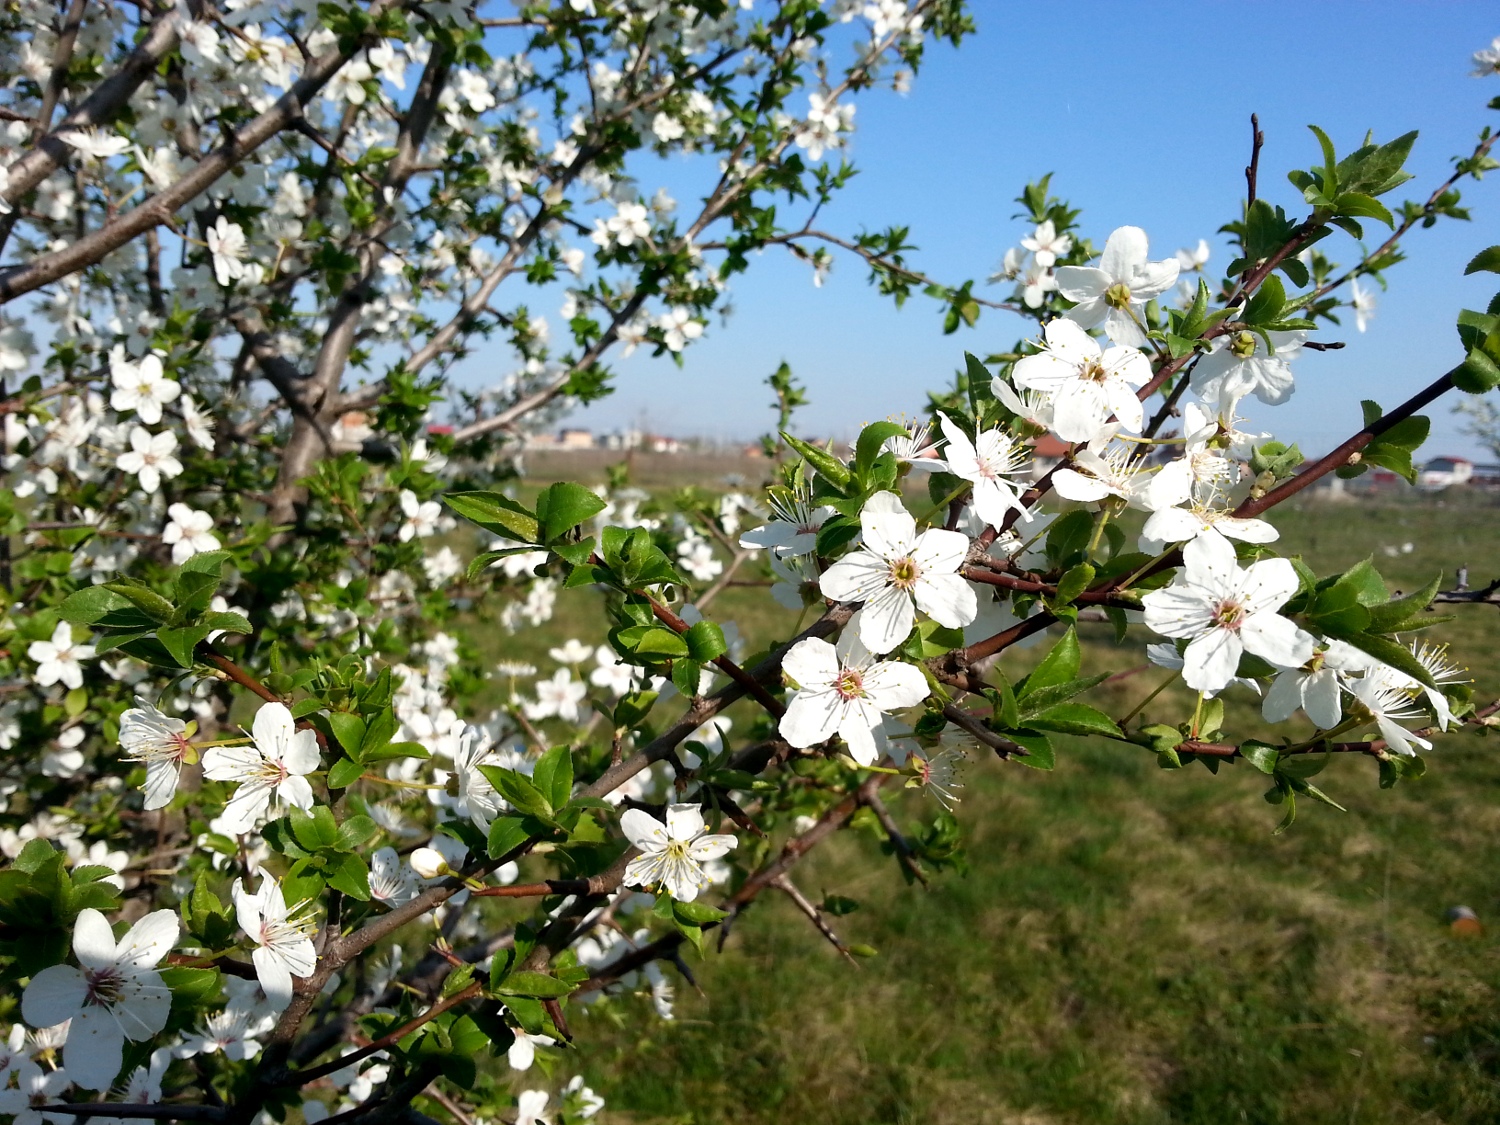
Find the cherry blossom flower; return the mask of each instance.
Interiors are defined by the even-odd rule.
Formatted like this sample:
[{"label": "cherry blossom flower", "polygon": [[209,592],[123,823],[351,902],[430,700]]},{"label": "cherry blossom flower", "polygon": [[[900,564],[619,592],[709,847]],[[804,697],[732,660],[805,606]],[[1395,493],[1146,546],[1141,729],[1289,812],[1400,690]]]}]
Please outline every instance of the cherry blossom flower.
[{"label": "cherry blossom flower", "polygon": [[946,471],[948,465],[937,454],[940,443],[932,437],[930,424],[924,423],[913,423],[908,425],[906,434],[890,437],[882,446],[883,451],[891,453],[900,462],[907,465],[913,470],[929,472]]},{"label": "cherry blossom flower", "polygon": [[1059,257],[1066,256],[1071,249],[1073,240],[1068,234],[1057,234],[1053,221],[1049,219],[1039,224],[1031,236],[1022,239],[1020,245],[1033,254],[1037,263],[1044,268],[1053,267]]},{"label": "cherry blossom flower", "polygon": [[1397,720],[1410,719],[1425,719],[1425,713],[1416,705],[1407,685],[1409,677],[1385,665],[1378,665],[1352,682],[1350,687],[1365,721],[1374,723],[1390,750],[1405,756],[1415,756],[1414,746],[1430,751],[1432,743],[1409,730]]},{"label": "cherry blossom flower", "polygon": [[64,1067],[46,1072],[34,1062],[26,1059],[16,1070],[16,1087],[0,1089],[0,1114],[12,1115],[12,1125],[41,1125],[45,1122],[62,1125],[62,1115],[41,1113],[39,1107],[57,1102],[59,1095],[71,1085],[73,1080]]},{"label": "cherry blossom flower", "polygon": [[1178,263],[1180,273],[1187,273],[1201,270],[1211,257],[1211,248],[1207,240],[1199,238],[1196,248],[1181,248],[1176,253],[1176,259]]},{"label": "cherry blossom flower", "polygon": [[60,139],[90,160],[103,160],[122,154],[131,147],[131,143],[127,138],[97,129],[72,129],[56,134]]},{"label": "cherry blossom flower", "polygon": [[1324,647],[1317,648],[1305,664],[1284,669],[1276,676],[1266,694],[1261,711],[1266,721],[1279,723],[1287,720],[1300,707],[1320,730],[1331,729],[1339,723],[1342,713],[1340,698],[1341,688],[1347,688],[1351,680],[1351,673],[1368,671],[1377,663],[1372,657],[1341,641],[1332,640]]},{"label": "cherry blossom flower", "polygon": [[1019,273],[1017,291],[1022,302],[1027,308],[1034,309],[1040,308],[1046,299],[1046,293],[1058,291],[1058,284],[1055,274],[1038,262],[1032,261]]},{"label": "cherry blossom flower", "polygon": [[1197,536],[1183,548],[1184,566],[1171,586],[1149,592],[1142,599],[1147,627],[1164,636],[1191,640],[1184,656],[1183,680],[1190,687],[1200,692],[1219,691],[1235,676],[1241,655],[1247,651],[1282,667],[1299,667],[1313,656],[1314,639],[1276,611],[1299,590],[1299,579],[1290,561],[1280,558],[1262,560],[1241,571],[1232,544],[1218,533]]},{"label": "cherry blossom flower", "polygon": [[136,706],[123,712],[119,722],[119,737],[124,759],[144,763],[146,770],[144,810],[150,811],[164,807],[171,802],[178,786],[182,764],[197,761],[197,751],[191,746],[187,722],[165,715],[145,700],[137,699]]},{"label": "cherry blossom flower", "polygon": [[174,564],[180,565],[196,554],[218,550],[221,545],[219,539],[211,533],[214,525],[213,516],[205,511],[192,509],[181,503],[174,503],[167,509],[170,520],[162,532],[162,543],[172,546],[172,560]]},{"label": "cherry blossom flower", "polygon": [[1134,225],[1115,229],[1108,239],[1098,267],[1061,266],[1056,271],[1059,292],[1069,300],[1077,303],[1065,315],[1086,329],[1102,324],[1109,339],[1119,345],[1141,347],[1147,339],[1139,319],[1147,303],[1175,285],[1180,267],[1175,258],[1154,262],[1148,261],[1148,240],[1144,231]]},{"label": "cherry blossom flower", "polygon": [[624,662],[608,645],[598,647],[595,652],[596,668],[589,673],[589,682],[609,692],[611,696],[620,697],[634,689],[638,673],[637,668]]},{"label": "cherry blossom flower", "polygon": [[369,882],[371,899],[391,908],[401,905],[415,897],[419,893],[416,879],[413,872],[402,860],[393,847],[386,846],[379,849],[371,856]]},{"label": "cherry blossom flower", "polygon": [[873,732],[887,713],[915,705],[928,696],[930,688],[919,668],[897,661],[878,661],[859,640],[857,622],[852,619],[836,646],[818,638],[806,638],[790,649],[783,662],[783,673],[797,688],[778,724],[780,733],[794,748],[813,747],[838,734],[849,747],[851,757],[861,765],[874,765],[878,751]]},{"label": "cherry blossom flower", "polygon": [[975,511],[985,523],[998,528],[1013,509],[1028,523],[1032,517],[1021,502],[1017,487],[1005,477],[1027,473],[1030,459],[1027,449],[1000,429],[985,430],[973,441],[945,415],[939,414],[940,424],[948,444],[946,456],[949,471],[973,484],[971,502]]},{"label": "cherry blossom flower", "polygon": [[161,422],[163,405],[177,399],[182,387],[177,381],[165,378],[161,359],[155,354],[146,355],[138,364],[125,360],[123,348],[117,348],[111,356],[110,367],[114,389],[110,401],[111,408],[123,412],[134,411],[142,422],[150,426]]},{"label": "cherry blossom flower", "polygon": [[556,1040],[544,1035],[532,1035],[522,1030],[517,1030],[507,1053],[508,1062],[511,1069],[524,1071],[530,1068],[534,1061],[536,1046],[552,1046]]},{"label": "cherry blossom flower", "polygon": [[453,808],[462,816],[468,817],[481,832],[487,833],[491,822],[506,806],[488,779],[480,770],[480,765],[499,765],[503,764],[495,754],[489,741],[479,730],[471,726],[466,728],[461,736],[453,758],[457,789]]},{"label": "cherry blossom flower", "polygon": [[1111,496],[1128,501],[1141,502],[1140,477],[1142,466],[1128,446],[1113,444],[1107,428],[1104,438],[1091,442],[1088,447],[1075,451],[1070,462],[1053,473],[1053,487],[1063,498],[1085,503],[1093,503]]},{"label": "cherry blossom flower", "polygon": [[215,446],[213,432],[214,423],[212,416],[202,411],[191,395],[182,395],[179,406],[185,427],[190,440],[201,449],[212,451]]},{"label": "cherry blossom flower", "polygon": [[1155,545],[1183,542],[1212,531],[1238,541],[1254,543],[1271,543],[1279,538],[1279,531],[1269,522],[1254,518],[1234,516],[1232,510],[1192,501],[1187,507],[1166,507],[1153,512],[1142,529],[1142,541]]},{"label": "cherry blossom flower", "polygon": [[816,544],[817,532],[826,521],[837,513],[828,505],[813,507],[810,499],[802,495],[784,496],[773,495],[770,502],[774,518],[765,524],[744,533],[739,540],[739,547],[756,550],[770,550],[777,559],[813,554]]},{"label": "cherry blossom flower", "polygon": [[735,836],[708,834],[700,808],[693,804],[671,804],[665,811],[665,824],[641,809],[630,808],[620,817],[621,828],[629,841],[643,853],[631,860],[624,875],[624,884],[647,888],[662,887],[676,901],[690,902],[711,883],[702,865],[726,854],[738,844]]},{"label": "cherry blossom flower", "polygon": [[215,225],[206,231],[206,242],[211,255],[216,280],[220,286],[228,286],[230,282],[244,278],[246,274],[246,257],[248,245],[243,229],[237,224],[229,221],[226,216],[220,215]]},{"label": "cherry blossom flower", "polygon": [[83,671],[81,661],[93,658],[95,654],[94,645],[74,644],[71,626],[66,622],[59,622],[49,641],[34,641],[28,646],[27,656],[39,664],[32,678],[39,686],[47,687],[60,682],[69,689],[81,688]]},{"label": "cherry blossom flower", "polygon": [[1473,68],[1471,72],[1472,76],[1483,77],[1500,74],[1500,37],[1496,37],[1490,46],[1475,52],[1472,57]]},{"label": "cherry blossom flower", "polygon": [[241,783],[225,807],[221,820],[224,831],[233,834],[248,832],[283,803],[305,810],[313,806],[313,792],[305,776],[321,765],[315,731],[297,729],[290,711],[284,704],[273,702],[261,705],[254,718],[252,727],[253,745],[209,747],[203,755],[204,776],[211,780],[236,781]]},{"label": "cherry blossom flower", "polygon": [[262,869],[257,872],[261,884],[253,895],[245,889],[241,880],[234,880],[231,891],[240,927],[257,947],[251,956],[263,991],[272,1010],[283,1011],[290,1002],[293,994],[293,977],[307,977],[315,970],[316,955],[311,936],[316,924],[300,904],[289,911],[280,884]]},{"label": "cherry blossom flower", "polygon": [[969,538],[957,532],[933,528],[918,534],[915,521],[894,492],[876,492],[865,504],[860,514],[864,548],[851,552],[835,563],[821,576],[820,587],[825,596],[838,601],[865,603],[860,616],[860,640],[872,653],[881,654],[897,647],[910,634],[918,608],[946,628],[960,628],[973,620],[977,611],[973,593],[958,573],[968,551]]},{"label": "cherry blossom flower", "polygon": [[666,348],[672,353],[680,353],[689,341],[698,339],[702,336],[704,329],[703,323],[693,318],[691,310],[681,306],[673,308],[659,318],[658,326],[664,334],[663,338]]},{"label": "cherry blossom flower", "polygon": [[514,1125],[550,1125],[550,1116],[546,1112],[549,1099],[548,1092],[541,1090],[524,1090],[517,1095],[517,1111]]},{"label": "cherry blossom flower", "polygon": [[165,1027],[171,1006],[171,992],[155,968],[178,940],[179,922],[173,910],[160,910],[145,915],[116,943],[108,921],[98,910],[87,908],[78,913],[72,947],[81,967],[54,965],[35,974],[22,995],[22,1015],[32,1027],[45,1028],[71,1021],[62,1057],[70,1080],[86,1089],[105,1090],[112,1084],[122,1065],[124,1040],[147,1041]]},{"label": "cherry blossom flower", "polygon": [[587,693],[586,684],[573,680],[569,668],[559,668],[550,679],[540,679],[535,683],[536,701],[525,704],[523,710],[529,719],[536,720],[556,716],[569,723],[579,722],[580,711],[579,705]]},{"label": "cherry blossom flower", "polygon": [[1149,360],[1135,347],[1113,346],[1107,349],[1071,320],[1059,318],[1048,323],[1044,330],[1046,345],[1043,351],[1018,360],[1011,375],[1016,386],[1040,391],[1052,395],[1052,428],[1063,441],[1086,442],[1096,437],[1112,413],[1126,430],[1138,433],[1143,425],[1143,407],[1135,392],[1153,377]]},{"label": "cherry blossom flower", "polygon": [[1370,321],[1373,320],[1377,303],[1373,292],[1361,286],[1356,278],[1351,280],[1349,304],[1355,318],[1355,325],[1358,332],[1362,333],[1366,332]]},{"label": "cherry blossom flower", "polygon": [[605,1100],[584,1083],[582,1075],[575,1075],[565,1086],[563,1090],[564,1099],[576,1100],[575,1116],[583,1121],[595,1116],[606,1105]]},{"label": "cherry blossom flower", "polygon": [[[435,848],[426,846],[415,849],[407,858],[415,874],[424,879],[431,880],[445,877],[454,871],[445,855]],[[435,843],[438,837],[434,837]]]},{"label": "cherry blossom flower", "polygon": [[398,532],[398,538],[403,542],[408,542],[415,538],[425,538],[435,534],[442,510],[440,504],[434,500],[419,502],[415,494],[407,489],[401,489],[399,496],[400,507],[406,518]]},{"label": "cherry blossom flower", "polygon": [[173,479],[183,471],[183,465],[174,455],[179,443],[175,434],[169,429],[153,435],[141,426],[135,426],[130,433],[130,448],[117,456],[116,465],[120,470],[137,476],[139,486],[146,494],[154,494],[159,488],[162,478]]},{"label": "cherry blossom flower", "polygon": [[261,1046],[255,1037],[269,1031],[275,1019],[256,1012],[254,1008],[241,1002],[231,1001],[222,1011],[208,1014],[197,1031],[187,1035],[172,1051],[178,1058],[188,1058],[202,1054],[222,1053],[226,1059],[237,1062],[257,1057]]},{"label": "cherry blossom flower", "polygon": [[1191,385],[1194,392],[1217,410],[1230,409],[1250,393],[1267,405],[1278,405],[1290,398],[1294,389],[1294,377],[1288,363],[1296,358],[1309,333],[1304,330],[1268,333],[1275,354],[1267,349],[1266,340],[1259,333],[1244,330],[1215,340],[1211,350],[1193,369]]},{"label": "cherry blossom flower", "polygon": [[549,649],[549,656],[558,663],[571,666],[577,666],[587,660],[593,653],[593,649],[576,638],[569,638],[562,646]]}]

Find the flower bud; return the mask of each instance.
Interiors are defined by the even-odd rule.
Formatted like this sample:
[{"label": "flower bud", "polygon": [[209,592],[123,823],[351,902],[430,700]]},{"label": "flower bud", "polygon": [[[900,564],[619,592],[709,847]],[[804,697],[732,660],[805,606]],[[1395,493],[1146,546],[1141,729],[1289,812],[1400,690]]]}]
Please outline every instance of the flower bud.
[{"label": "flower bud", "polygon": [[420,847],[410,854],[409,861],[412,868],[422,878],[432,879],[452,873],[442,854],[430,847]]}]

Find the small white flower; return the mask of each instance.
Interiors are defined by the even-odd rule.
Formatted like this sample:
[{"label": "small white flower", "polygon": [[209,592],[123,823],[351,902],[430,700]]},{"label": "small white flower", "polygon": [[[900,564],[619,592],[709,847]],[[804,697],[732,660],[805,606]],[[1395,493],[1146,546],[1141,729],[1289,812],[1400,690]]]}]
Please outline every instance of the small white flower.
[{"label": "small white flower", "polygon": [[861,510],[863,548],[850,553],[835,563],[821,576],[820,587],[825,596],[838,601],[865,603],[860,616],[860,640],[874,654],[886,653],[901,644],[912,630],[918,608],[946,628],[960,628],[974,620],[977,611],[975,596],[958,573],[969,548],[969,538],[955,531],[933,528],[918,534],[915,521],[894,492],[875,492]]},{"label": "small white flower", "polygon": [[1148,339],[1138,319],[1147,303],[1175,285],[1180,268],[1176,259],[1148,262],[1148,240],[1144,231],[1134,225],[1115,229],[1108,239],[1098,267],[1061,266],[1056,271],[1059,292],[1076,305],[1065,315],[1086,329],[1102,324],[1109,339],[1119,345],[1141,347]]},{"label": "small white flower", "polygon": [[1074,321],[1061,318],[1049,322],[1044,329],[1046,349],[1023,358],[1016,363],[1012,375],[1015,386],[1040,391],[1052,396],[1052,427],[1059,438],[1069,442],[1087,442],[1096,438],[1112,413],[1126,430],[1139,433],[1143,423],[1143,408],[1136,391],[1152,379],[1150,360],[1135,347],[1115,346],[1106,349]]},{"label": "small white flower", "polygon": [[221,543],[212,533],[214,522],[212,515],[206,511],[192,509],[181,503],[174,503],[167,509],[170,520],[162,531],[162,543],[172,546],[172,560],[174,564],[180,565],[197,554],[219,550]]},{"label": "small white flower", "polygon": [[1471,72],[1472,76],[1485,77],[1500,73],[1500,37],[1496,37],[1490,46],[1475,52],[1472,57],[1473,68]]},{"label": "small white flower", "polygon": [[221,214],[214,226],[208,229],[205,238],[211,255],[216,279],[220,286],[228,286],[231,281],[242,279],[246,274],[245,258],[247,251],[247,239],[242,228]]},{"label": "small white flower", "polygon": [[946,457],[949,471],[973,484],[971,504],[985,524],[1000,527],[1009,511],[1016,510],[1027,523],[1033,518],[1021,503],[1016,485],[1006,478],[1028,472],[1030,460],[1028,450],[999,428],[983,432],[973,441],[945,415],[939,415],[941,428],[948,442]]},{"label": "small white flower", "polygon": [[241,782],[222,813],[223,830],[232,834],[248,832],[271,813],[272,806],[283,803],[305,810],[313,808],[313,791],[305,776],[320,767],[320,757],[315,732],[308,730],[297,731],[290,710],[282,703],[266,703],[257,711],[252,724],[253,745],[210,747],[203,755],[204,776],[209,779]]},{"label": "small white flower", "polygon": [[169,429],[153,435],[143,427],[135,426],[130,433],[130,448],[117,456],[116,465],[122,471],[136,475],[141,489],[148,494],[153,494],[158,490],[162,478],[173,479],[184,470],[181,463],[174,455],[179,443],[175,434]]},{"label": "small white flower", "polygon": [[907,465],[913,470],[929,472],[947,471],[947,463],[936,454],[940,443],[933,438],[930,425],[926,423],[913,423],[908,425],[906,433],[888,438],[882,446],[882,451],[891,453],[899,462]]},{"label": "small white flower", "polygon": [[550,1117],[546,1112],[549,1099],[548,1092],[541,1090],[524,1090],[517,1095],[517,1112],[514,1125],[550,1125]]},{"label": "small white flower", "polygon": [[1333,640],[1324,648],[1318,649],[1305,664],[1281,670],[1267,692],[1263,705],[1263,717],[1270,722],[1285,722],[1300,707],[1319,729],[1327,730],[1336,726],[1341,719],[1340,689],[1349,686],[1350,673],[1368,671],[1377,661],[1345,642]]},{"label": "small white flower", "polygon": [[644,887],[664,887],[669,895],[677,901],[690,902],[711,883],[702,866],[709,861],[720,858],[737,845],[734,835],[708,835],[699,806],[691,804],[674,804],[667,807],[665,824],[640,809],[628,809],[621,817],[621,828],[632,844],[643,852],[629,863],[624,878],[625,885]]},{"label": "small white flower", "polygon": [[65,1067],[46,1072],[34,1062],[26,1060],[16,1069],[16,1087],[0,1089],[0,1114],[12,1115],[12,1125],[42,1125],[46,1122],[56,1125],[63,1125],[58,1120],[59,1115],[43,1114],[38,1107],[58,1102],[58,1097],[73,1081]]},{"label": "small white flower", "polygon": [[556,1040],[544,1035],[531,1035],[522,1030],[517,1030],[513,1041],[507,1053],[510,1067],[515,1070],[528,1070],[535,1060],[535,1050],[537,1046],[552,1046]]},{"label": "small white flower", "polygon": [[1308,334],[1305,330],[1268,333],[1275,354],[1269,351],[1265,340],[1259,333],[1243,330],[1214,340],[1211,351],[1200,360],[1193,370],[1191,384],[1193,391],[1216,409],[1226,412],[1247,395],[1252,394],[1267,405],[1280,405],[1292,396],[1295,381],[1289,363],[1297,357]]},{"label": "small white flower", "polygon": [[150,811],[164,807],[171,802],[178,785],[181,766],[186,762],[196,762],[198,753],[190,744],[186,721],[165,715],[145,700],[137,699],[136,706],[122,713],[119,724],[119,736],[124,759],[144,763],[146,770],[144,810]]},{"label": "small white flower", "polygon": [[1350,281],[1351,290],[1349,304],[1354,315],[1357,332],[1365,333],[1369,324],[1373,320],[1377,303],[1373,292],[1361,286],[1357,278]]},{"label": "small white flower", "polygon": [[535,683],[536,702],[524,704],[524,710],[528,718],[535,720],[556,716],[569,723],[579,722],[580,712],[579,705],[588,692],[585,683],[573,680],[569,668],[559,668],[550,679],[540,679]]},{"label": "small white flower", "polygon": [[1397,720],[1424,717],[1424,712],[1417,707],[1407,687],[1410,678],[1386,665],[1378,665],[1352,683],[1351,692],[1367,712],[1391,750],[1404,756],[1415,756],[1414,745],[1429,751],[1433,744],[1403,727]]},{"label": "small white flower", "polygon": [[418,885],[411,869],[404,864],[394,848],[388,846],[379,849],[371,856],[369,880],[371,899],[392,908],[401,905],[415,897],[418,892]]},{"label": "small white flower", "polygon": [[1201,270],[1211,256],[1211,248],[1206,239],[1200,239],[1196,247],[1179,249],[1176,253],[1180,273],[1185,273]]},{"label": "small white flower", "polygon": [[261,884],[254,894],[245,890],[241,880],[236,879],[231,888],[240,927],[257,947],[252,954],[252,961],[268,1003],[274,1011],[283,1011],[291,1001],[293,993],[293,977],[309,977],[316,967],[316,954],[310,934],[316,926],[300,908],[289,911],[280,885],[262,869],[257,872]]},{"label": "small white flower", "polygon": [[161,359],[154,354],[147,355],[137,364],[125,360],[123,348],[117,348],[111,355],[110,367],[114,390],[109,401],[113,409],[123,412],[134,411],[143,423],[153,426],[161,421],[163,406],[177,398],[182,390],[179,383],[164,376]]},{"label": "small white flower", "polygon": [[809,555],[815,551],[817,533],[823,524],[837,512],[831,506],[823,505],[814,508],[808,498],[800,495],[789,498],[773,495],[770,502],[774,519],[761,526],[747,531],[739,538],[739,546],[746,549],[769,550],[778,558]]},{"label": "small white flower", "polygon": [[435,534],[441,514],[441,506],[435,499],[420,503],[415,494],[404,488],[400,493],[399,498],[401,509],[406,518],[399,529],[398,538],[404,543],[416,538],[424,538]]},{"label": "small white flower", "polygon": [[81,968],[58,964],[35,974],[22,995],[22,1016],[35,1028],[48,1028],[71,1020],[63,1057],[69,1078],[78,1085],[92,1090],[107,1090],[121,1070],[124,1040],[145,1041],[165,1027],[171,1006],[171,993],[155,968],[177,941],[180,926],[173,910],[158,910],[138,920],[117,945],[105,916],[92,908],[80,911],[74,928],[73,949]]},{"label": "small white flower", "polygon": [[123,137],[97,129],[79,130],[75,129],[59,133],[57,137],[92,161],[106,159],[122,154],[131,147],[131,142]]},{"label": "small white flower", "polygon": [[783,673],[798,687],[779,723],[779,732],[793,747],[802,748],[818,745],[837,733],[848,746],[852,757],[862,765],[873,765],[879,753],[873,731],[881,725],[887,713],[915,705],[928,696],[930,687],[919,668],[897,661],[877,661],[858,639],[857,621],[851,620],[836,646],[818,638],[805,638],[791,649],[783,661]]},{"label": "small white flower", "polygon": [[1244,650],[1283,667],[1300,667],[1312,658],[1314,639],[1276,611],[1300,588],[1295,569],[1285,558],[1263,560],[1242,571],[1238,566],[1233,545],[1221,535],[1211,532],[1197,537],[1183,548],[1184,566],[1171,586],[1144,595],[1145,625],[1165,637],[1191,639],[1184,656],[1183,680],[1198,692],[1221,691],[1233,678]]},{"label": "small white flower", "polygon": [[1070,235],[1057,233],[1053,222],[1049,218],[1037,226],[1032,236],[1021,239],[1021,246],[1032,252],[1037,263],[1044,268],[1051,268],[1059,257],[1065,256],[1071,249],[1073,240]]},{"label": "small white flower", "polygon": [[95,646],[73,643],[71,626],[66,622],[59,622],[50,640],[30,643],[27,652],[28,656],[39,664],[33,678],[38,685],[45,687],[60,682],[69,689],[79,688],[83,682],[81,661],[94,658]]}]

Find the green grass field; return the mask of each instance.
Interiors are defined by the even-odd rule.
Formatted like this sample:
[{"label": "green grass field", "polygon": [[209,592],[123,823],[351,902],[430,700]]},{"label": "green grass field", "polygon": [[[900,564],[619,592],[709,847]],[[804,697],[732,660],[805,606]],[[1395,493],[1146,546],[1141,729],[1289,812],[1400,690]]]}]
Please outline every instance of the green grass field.
[{"label": "green grass field", "polygon": [[[1448,930],[1444,910],[1465,903],[1500,934],[1500,743],[1469,732],[1440,738],[1424,780],[1382,792],[1371,759],[1335,760],[1318,780],[1349,812],[1303,802],[1289,832],[1272,835],[1281,811],[1263,803],[1264,777],[1247,765],[1162,771],[1147,751],[1097,742],[1071,744],[1052,774],[975,756],[958,813],[966,833],[967,875],[939,873],[928,890],[908,887],[869,835],[846,831],[816,851],[793,874],[810,898],[832,892],[858,900],[861,909],[834,922],[844,940],[876,946],[880,955],[854,968],[835,953],[786,899],[765,896],[738,923],[726,949],[692,961],[702,994],[679,981],[676,1021],[664,1024],[627,1005],[576,1018],[582,1072],[609,1103],[603,1122],[731,1124],[835,1123],[1486,1122],[1500,1121],[1500,958],[1492,936],[1461,938]],[[1288,505],[1275,516],[1285,542],[1323,574],[1372,554],[1393,587],[1409,589],[1467,562],[1476,585],[1500,575],[1500,526],[1496,507],[1429,496],[1382,501]],[[1434,631],[1471,667],[1481,703],[1500,693],[1494,650],[1500,610],[1462,605],[1458,620]],[[790,628],[759,591],[730,590],[714,608],[758,639]],[[591,618],[584,591],[561,600],[555,634],[509,638],[506,652],[534,657]],[[1108,627],[1092,626],[1086,651],[1096,670],[1139,665],[1144,630],[1117,651]],[[1154,669],[1105,687],[1090,700],[1118,716],[1161,678]],[[891,797],[899,820],[932,815],[931,800],[914,793]],[[1149,713],[1176,722],[1184,700],[1166,693]],[[1253,726],[1256,707],[1242,691],[1230,715]],[[1038,652],[1005,657],[1014,675]]]}]

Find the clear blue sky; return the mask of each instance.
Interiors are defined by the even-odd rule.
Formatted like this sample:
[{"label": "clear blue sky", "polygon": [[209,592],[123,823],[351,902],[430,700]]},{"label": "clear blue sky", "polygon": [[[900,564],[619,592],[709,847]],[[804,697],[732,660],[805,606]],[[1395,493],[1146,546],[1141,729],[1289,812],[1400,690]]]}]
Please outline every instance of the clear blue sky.
[{"label": "clear blue sky", "polygon": [[[1500,9],[1492,3],[1124,3],[1002,4],[978,0],[979,33],[959,48],[935,46],[910,95],[877,91],[860,99],[853,153],[863,173],[823,216],[822,225],[839,232],[909,222],[919,268],[942,279],[983,278],[1024,232],[1012,200],[1027,179],[1052,171],[1054,190],[1083,209],[1084,228],[1099,245],[1115,226],[1132,222],[1147,229],[1155,258],[1208,237],[1220,270],[1230,258],[1216,228],[1239,213],[1252,110],[1258,113],[1267,139],[1261,162],[1262,194],[1299,215],[1305,208],[1283,174],[1318,159],[1308,122],[1322,124],[1344,153],[1371,128],[1380,141],[1414,128],[1422,131],[1409,167],[1418,177],[1387,201],[1425,197],[1485,125],[1500,126],[1500,114],[1483,108],[1500,90],[1500,80],[1469,77],[1469,55],[1500,33]],[[660,432],[749,439],[772,422],[763,378],[784,359],[808,387],[812,402],[799,419],[803,432],[848,435],[865,421],[921,407],[925,388],[946,383],[964,352],[1007,348],[1022,322],[1004,313],[986,312],[977,329],[944,336],[932,303],[918,298],[899,311],[868,288],[858,262],[841,258],[823,289],[813,289],[808,268],[770,251],[734,287],[734,314],[688,352],[685,369],[638,357],[623,364],[615,395],[575,414],[572,421],[604,431],[643,420]],[[1464,279],[1461,269],[1474,251],[1500,239],[1499,172],[1462,188],[1474,218],[1412,233],[1369,332],[1325,330],[1317,338],[1346,340],[1346,349],[1301,359],[1297,393],[1287,407],[1252,411],[1252,421],[1313,454],[1339,441],[1355,429],[1363,396],[1393,405],[1458,361],[1454,316],[1463,305],[1482,308],[1496,288],[1493,274]],[[1426,453],[1475,453],[1445,405],[1439,405]],[[1334,261],[1354,261],[1354,242],[1341,234],[1323,244]]]}]

